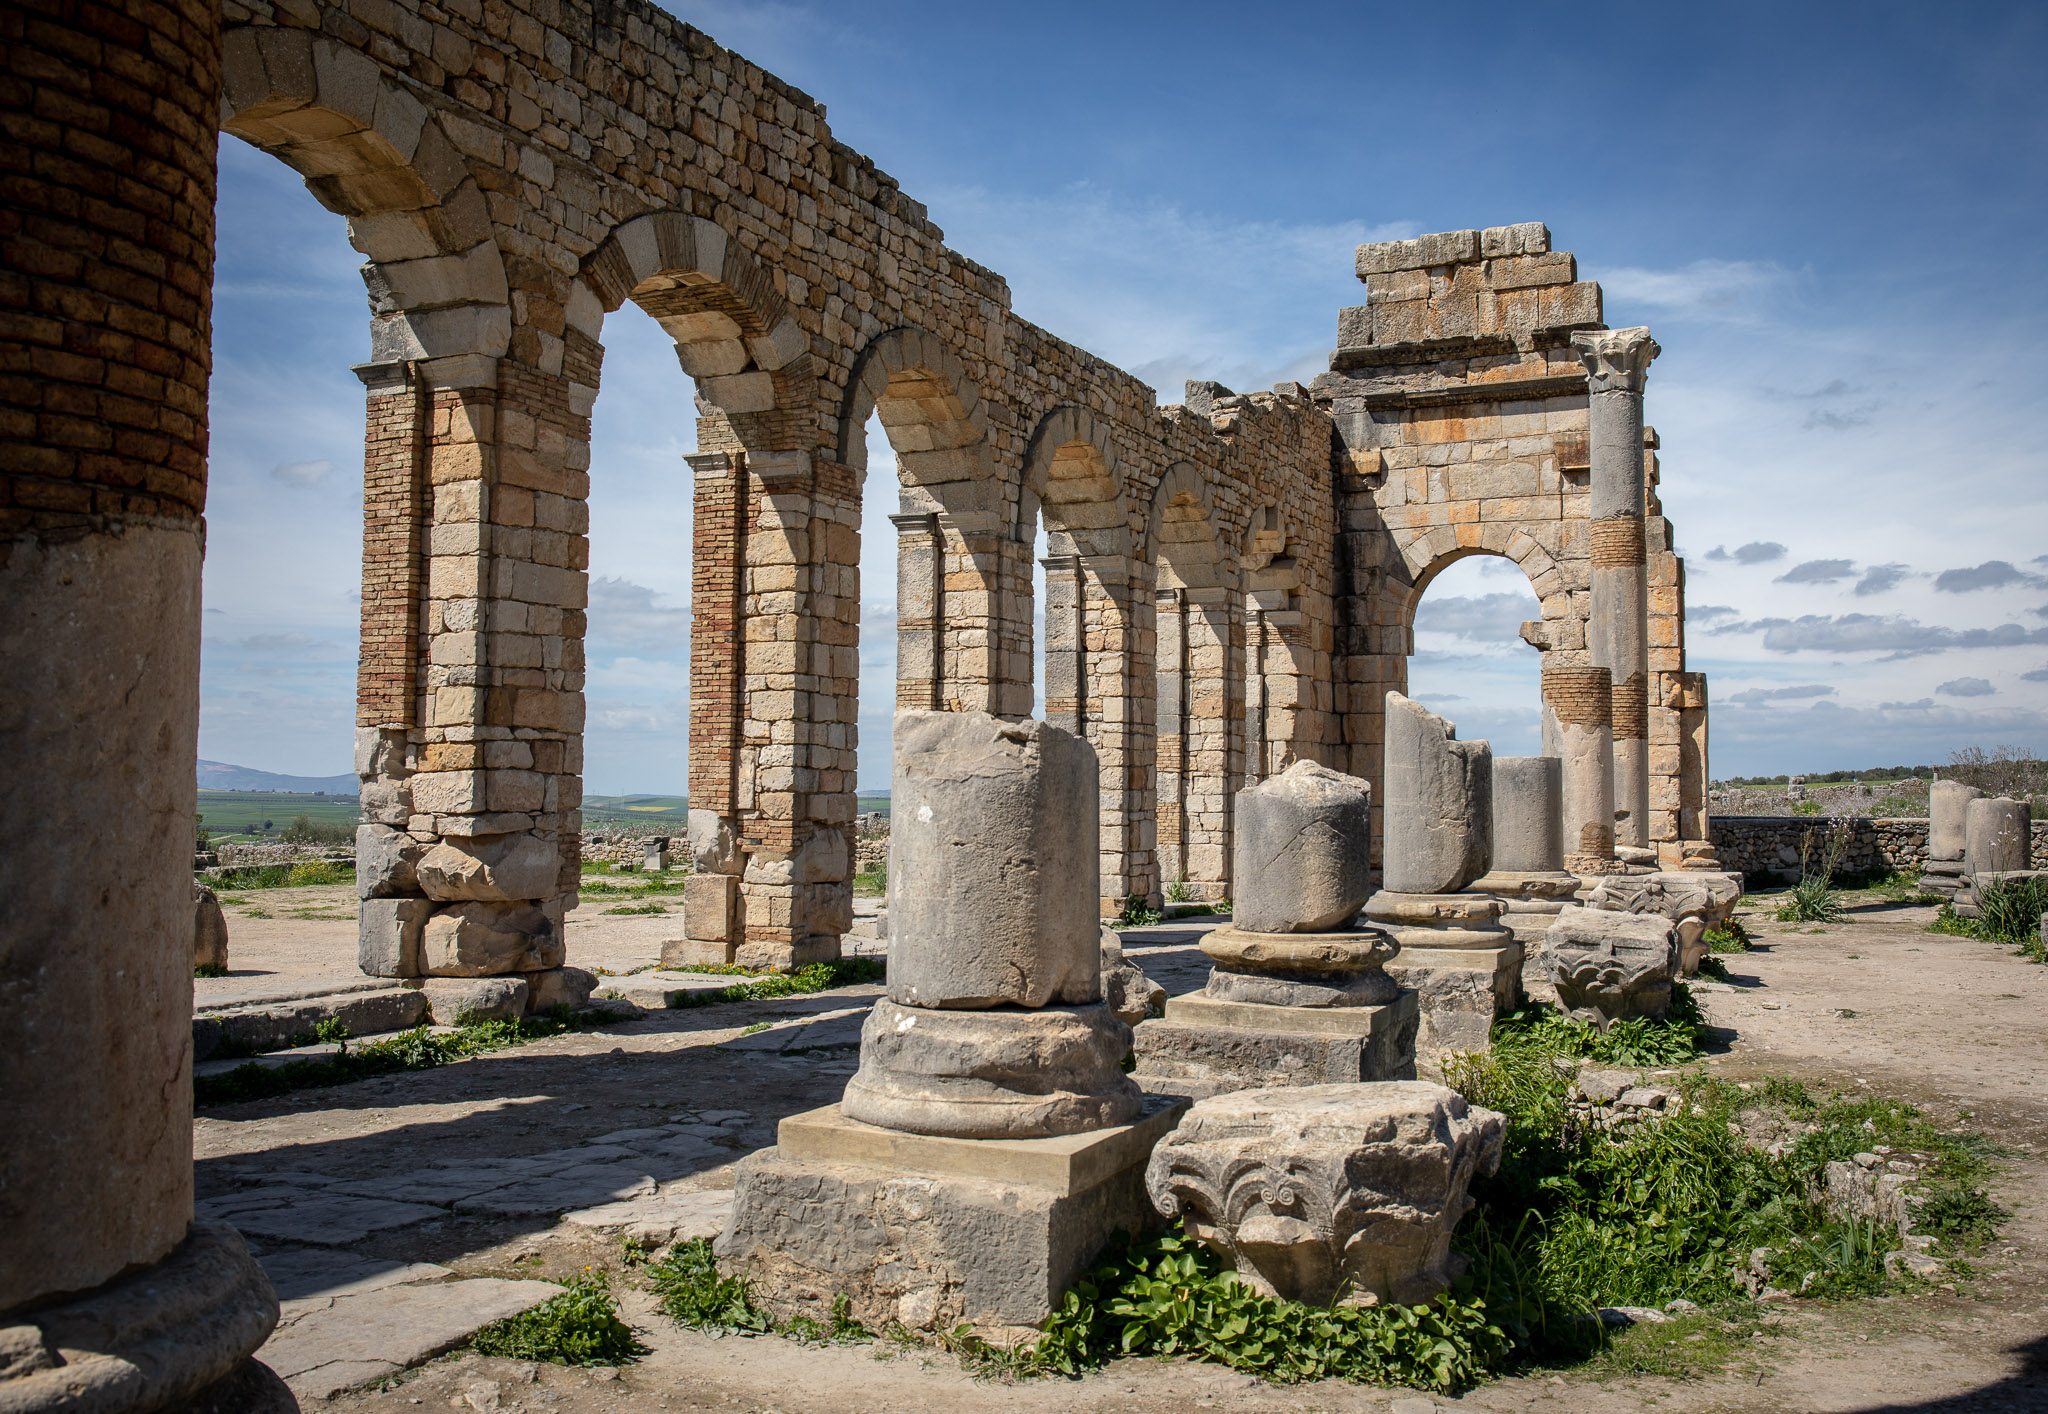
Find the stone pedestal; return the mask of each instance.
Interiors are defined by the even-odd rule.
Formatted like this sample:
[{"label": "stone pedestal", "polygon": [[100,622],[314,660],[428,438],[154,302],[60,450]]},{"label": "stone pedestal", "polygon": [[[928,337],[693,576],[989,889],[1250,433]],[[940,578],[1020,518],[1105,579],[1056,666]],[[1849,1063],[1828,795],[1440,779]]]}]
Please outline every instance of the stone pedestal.
[{"label": "stone pedestal", "polygon": [[1390,978],[1418,993],[1421,1021],[1417,1044],[1418,1064],[1424,1074],[1432,1073],[1445,1054],[1487,1050],[1492,1022],[1520,1005],[1524,946],[1501,922],[1506,906],[1498,897],[1473,893],[1416,895],[1381,891],[1368,901],[1362,917],[1389,934],[1401,946],[1399,955],[1385,967]]},{"label": "stone pedestal", "polygon": [[1216,964],[1204,992],[1167,1001],[1163,1020],[1145,1021],[1135,1030],[1136,1080],[1149,1091],[1204,1097],[1235,1090],[1277,1085],[1313,1085],[1413,1078],[1419,1013],[1416,996],[1402,990],[1382,969],[1397,949],[1382,933],[1366,930],[1334,934],[1249,934],[1227,926],[1205,936],[1202,947]]},{"label": "stone pedestal", "polygon": [[1522,948],[1521,989],[1524,995],[1549,999],[1550,993],[1545,940],[1548,928],[1565,907],[1569,906],[1585,888],[1585,880],[1566,871],[1527,872],[1495,870],[1477,880],[1468,892],[1498,897],[1504,906],[1498,922],[1510,932]]},{"label": "stone pedestal", "polygon": [[1097,761],[1086,741],[1045,724],[970,713],[897,713],[888,911],[893,935],[888,989],[863,1026],[860,1067],[837,1107],[783,1121],[777,1146],[744,1159],[737,1172],[734,1216],[718,1252],[744,1270],[759,1300],[779,1314],[828,1319],[835,1294],[848,1295],[858,1320],[940,1331],[964,1322],[998,1330],[1039,1324],[1114,1231],[1145,1225],[1141,1172],[1153,1141],[1172,1125],[1176,1101],[1145,1097],[1122,1071],[1132,1032],[1103,998],[1104,936],[1097,918]]},{"label": "stone pedestal", "polygon": [[1116,1231],[1136,1232],[1158,1223],[1144,1190],[1144,1168],[1154,1145],[1181,1118],[1185,1100],[1150,1096],[1132,1122],[1080,1134],[1038,1139],[970,1140],[908,1134],[849,1119],[836,1104],[782,1120],[776,1146],[750,1155],[737,1165],[734,1217],[715,1249],[722,1260],[745,1267],[756,1300],[779,1317],[802,1315],[828,1322],[835,1295],[849,1296],[853,1316],[876,1330],[895,1320],[916,1331],[946,1331],[963,1322],[997,1333],[1041,1324]]}]

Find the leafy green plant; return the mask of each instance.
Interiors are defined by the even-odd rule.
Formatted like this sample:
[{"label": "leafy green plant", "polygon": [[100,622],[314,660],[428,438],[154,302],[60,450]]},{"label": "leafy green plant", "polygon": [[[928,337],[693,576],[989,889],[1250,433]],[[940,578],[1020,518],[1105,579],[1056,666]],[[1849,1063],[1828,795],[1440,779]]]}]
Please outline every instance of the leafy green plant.
[{"label": "leafy green plant", "polygon": [[1795,816],[1816,816],[1822,814],[1822,807],[1819,801],[1803,800],[1794,804],[1791,808],[1791,813]]},{"label": "leafy green plant", "polygon": [[1939,909],[1935,918],[1924,928],[1926,932],[1952,936],[1981,937],[1978,920],[1967,919],[1956,913],[1952,904],[1945,902]]},{"label": "leafy green plant", "polygon": [[229,970],[226,966],[217,964],[201,964],[194,967],[194,978],[219,978],[229,976]]},{"label": "leafy green plant", "polygon": [[853,880],[854,892],[867,896],[881,896],[887,893],[887,867],[878,866],[856,874]]},{"label": "leafy green plant", "polygon": [[1194,901],[1193,893],[1185,877],[1170,882],[1165,886],[1164,897],[1167,902],[1182,903]]},{"label": "leafy green plant", "polygon": [[1824,831],[1808,830],[1802,838],[1800,866],[1802,875],[1776,913],[1777,920],[1785,922],[1831,923],[1839,921],[1843,915],[1842,901],[1832,885],[1848,843],[1847,832],[1829,829]]},{"label": "leafy green plant", "polygon": [[620,1365],[635,1361],[646,1351],[620,1316],[606,1279],[590,1275],[571,1284],[563,1293],[523,1313],[487,1325],[471,1336],[470,1347],[481,1355],[572,1365]]},{"label": "leafy green plant", "polygon": [[1706,930],[1704,937],[1711,953],[1718,954],[1740,953],[1750,951],[1752,946],[1750,936],[1742,923],[1737,919],[1731,917],[1721,924]]},{"label": "leafy green plant", "polygon": [[720,1275],[708,1240],[696,1239],[676,1244],[664,1258],[646,1267],[646,1275],[664,1314],[682,1326],[750,1334],[766,1333],[774,1329],[772,1320],[752,1303],[748,1283],[742,1278]]},{"label": "leafy green plant", "polygon": [[1205,1246],[1179,1235],[1159,1234],[1114,1246],[1110,1256],[1068,1290],[1032,1353],[1032,1364],[1073,1376],[1112,1358],[1135,1355],[1186,1356],[1286,1383],[1332,1378],[1453,1391],[1473,1385],[1506,1352],[1507,1337],[1489,1321],[1481,1302],[1468,1294],[1450,1293],[1428,1306],[1314,1306],[1263,1296],[1236,1279]]}]

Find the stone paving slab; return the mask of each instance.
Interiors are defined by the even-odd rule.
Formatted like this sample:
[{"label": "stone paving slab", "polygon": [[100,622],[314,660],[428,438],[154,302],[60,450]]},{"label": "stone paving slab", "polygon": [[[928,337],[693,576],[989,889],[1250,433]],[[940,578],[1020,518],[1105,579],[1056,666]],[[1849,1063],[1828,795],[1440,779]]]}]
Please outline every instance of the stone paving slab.
[{"label": "stone paving slab", "polygon": [[546,1282],[480,1278],[462,1281],[390,1286],[336,1298],[327,1308],[311,1312],[274,1332],[255,1357],[275,1371],[302,1401],[324,1399],[419,1364],[458,1345],[483,1326],[527,1310],[561,1293],[562,1288]]},{"label": "stone paving slab", "polygon": [[338,1193],[323,1189],[310,1191],[291,1185],[275,1185],[204,1201],[196,1205],[199,1215],[229,1222],[245,1235],[330,1246],[344,1246],[360,1241],[370,1233],[445,1216],[439,1207]]},{"label": "stone paving slab", "polygon": [[271,981],[250,980],[243,986],[195,995],[195,1014],[204,1015],[234,1008],[294,1003],[355,993],[383,990],[392,986],[390,979],[362,977],[354,981],[326,979]]},{"label": "stone paving slab", "polygon": [[730,1051],[769,1051],[783,1053],[796,1051],[858,1046],[862,1027],[870,1010],[867,1005],[856,1008],[840,1008],[812,1017],[786,1022],[720,1043],[718,1049]]},{"label": "stone paving slab", "polygon": [[280,1324],[290,1324],[315,1310],[327,1309],[337,1299],[397,1285],[439,1280],[453,1274],[448,1268],[430,1263],[410,1263],[319,1248],[289,1247],[260,1252],[257,1257],[280,1300]]},{"label": "stone paving slab", "polygon": [[716,1238],[727,1226],[734,1202],[733,1189],[665,1193],[563,1213],[562,1221],[599,1231],[614,1232],[650,1245]]}]

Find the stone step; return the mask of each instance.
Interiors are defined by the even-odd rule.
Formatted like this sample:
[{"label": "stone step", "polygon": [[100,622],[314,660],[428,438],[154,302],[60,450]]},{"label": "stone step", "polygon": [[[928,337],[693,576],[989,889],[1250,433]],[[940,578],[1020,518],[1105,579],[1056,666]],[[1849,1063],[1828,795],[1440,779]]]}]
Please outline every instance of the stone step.
[{"label": "stone step", "polygon": [[243,1052],[273,1053],[312,1037],[323,1022],[335,1021],[347,1027],[352,1037],[406,1030],[429,1019],[429,1002],[422,990],[384,985],[364,990],[335,991],[281,1001],[224,1008],[196,1016],[193,1021],[194,1061],[205,1061],[224,1045]]}]

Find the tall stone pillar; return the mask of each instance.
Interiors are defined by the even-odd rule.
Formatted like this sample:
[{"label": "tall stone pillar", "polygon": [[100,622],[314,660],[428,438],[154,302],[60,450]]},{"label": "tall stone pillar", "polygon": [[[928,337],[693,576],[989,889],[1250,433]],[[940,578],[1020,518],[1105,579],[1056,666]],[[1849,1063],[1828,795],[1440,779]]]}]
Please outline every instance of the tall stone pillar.
[{"label": "tall stone pillar", "polygon": [[1646,327],[1576,332],[1571,339],[1589,375],[1592,601],[1588,633],[1591,663],[1611,672],[1616,843],[1644,849],[1649,844],[1648,673],[1648,610],[1645,523],[1646,505],[1643,394],[1649,363],[1661,352]]},{"label": "tall stone pillar", "polygon": [[0,1004],[9,1020],[0,1062],[0,1322],[0,1407],[19,1411],[163,1409],[202,1396],[263,1413],[296,1408],[277,1377],[248,1358],[275,1326],[278,1303],[233,1229],[194,1220],[191,1095],[192,865],[217,124],[221,89],[220,9],[203,0],[19,10],[0,52],[12,158],[0,254],[0,558],[0,647],[12,677],[0,700],[0,868],[9,902],[0,934]]}]

